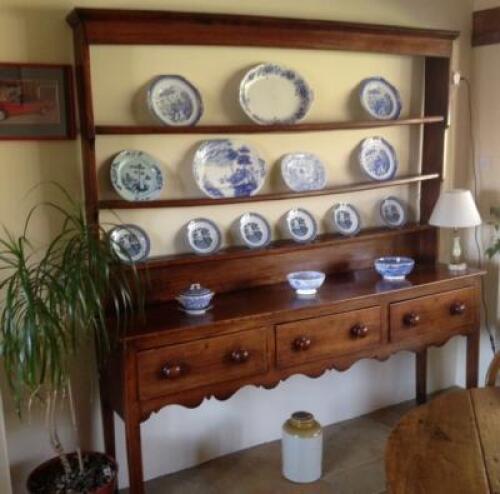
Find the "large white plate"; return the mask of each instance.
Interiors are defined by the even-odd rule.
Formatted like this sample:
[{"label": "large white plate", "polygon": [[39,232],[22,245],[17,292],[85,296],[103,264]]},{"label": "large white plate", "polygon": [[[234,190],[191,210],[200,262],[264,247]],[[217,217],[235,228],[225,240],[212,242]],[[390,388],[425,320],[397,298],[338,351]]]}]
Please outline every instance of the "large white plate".
[{"label": "large white plate", "polygon": [[263,185],[266,174],[266,163],[252,147],[239,141],[228,139],[217,139],[203,142],[195,153],[193,164],[193,174],[198,187],[208,196],[214,198],[251,196],[257,193]]},{"label": "large white plate", "polygon": [[313,101],[313,92],[305,80],[294,70],[275,64],[260,64],[248,71],[240,83],[239,100],[242,108],[249,118],[259,124],[266,125],[279,124],[293,124],[303,119],[308,112]]},{"label": "large white plate", "polygon": [[326,174],[323,162],[313,153],[293,153],[285,155],[281,161],[281,175],[286,185],[293,191],[301,191],[316,190],[324,188],[326,184]]},{"label": "large white plate", "polygon": [[381,137],[370,137],[363,140],[360,145],[359,152],[359,162],[364,172],[371,178],[378,181],[382,181],[392,179],[396,174],[398,166],[398,160],[394,149],[390,143]]},{"label": "large white plate", "polygon": [[170,126],[187,126],[196,124],[201,117],[203,112],[203,106],[201,96],[199,92],[194,85],[181,76],[175,75],[163,75],[155,78],[149,86],[148,95],[148,104],[151,112],[163,123]]},{"label": "large white plate", "polygon": [[159,161],[150,155],[142,151],[134,150],[123,150],[113,158],[111,165],[110,173],[112,185],[121,197],[129,201],[145,201],[154,199],[160,195],[164,185],[164,177],[163,168]]}]

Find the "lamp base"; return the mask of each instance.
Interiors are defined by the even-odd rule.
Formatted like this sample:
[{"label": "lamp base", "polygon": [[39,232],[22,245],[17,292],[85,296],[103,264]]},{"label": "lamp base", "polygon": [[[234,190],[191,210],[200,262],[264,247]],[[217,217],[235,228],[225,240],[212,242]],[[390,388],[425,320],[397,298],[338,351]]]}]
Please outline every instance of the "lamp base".
[{"label": "lamp base", "polygon": [[453,272],[454,273],[462,273],[466,271],[467,269],[467,264],[464,262],[460,263],[449,263],[448,266],[449,271]]}]

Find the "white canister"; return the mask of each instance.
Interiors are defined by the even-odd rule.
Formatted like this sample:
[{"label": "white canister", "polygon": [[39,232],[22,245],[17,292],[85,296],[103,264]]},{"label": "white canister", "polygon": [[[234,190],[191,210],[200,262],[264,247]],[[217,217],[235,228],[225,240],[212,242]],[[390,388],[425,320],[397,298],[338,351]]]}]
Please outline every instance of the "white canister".
[{"label": "white canister", "polygon": [[282,472],[284,477],[293,482],[300,483],[308,483],[320,480],[322,473],[323,437],[321,426],[310,412],[300,411],[295,413],[283,424],[282,433]]}]

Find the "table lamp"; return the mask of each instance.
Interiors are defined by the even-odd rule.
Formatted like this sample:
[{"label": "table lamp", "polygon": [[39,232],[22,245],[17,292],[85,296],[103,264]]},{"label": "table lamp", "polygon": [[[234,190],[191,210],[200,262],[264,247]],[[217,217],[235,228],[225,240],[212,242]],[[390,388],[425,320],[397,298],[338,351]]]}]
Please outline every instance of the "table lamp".
[{"label": "table lamp", "polygon": [[470,191],[465,189],[456,189],[441,193],[430,217],[429,224],[435,226],[453,229],[453,241],[450,261],[448,265],[450,271],[461,272],[467,270],[467,265],[464,259],[458,228],[465,228],[474,227],[481,224],[481,218],[472,195]]}]

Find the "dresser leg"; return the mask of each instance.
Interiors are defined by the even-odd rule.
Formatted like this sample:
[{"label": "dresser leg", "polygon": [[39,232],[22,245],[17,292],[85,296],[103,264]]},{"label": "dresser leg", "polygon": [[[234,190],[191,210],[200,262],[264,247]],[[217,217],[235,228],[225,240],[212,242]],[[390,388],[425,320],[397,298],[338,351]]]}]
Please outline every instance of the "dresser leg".
[{"label": "dresser leg", "polygon": [[425,349],[416,353],[416,398],[417,404],[424,404],[427,400],[427,349]]},{"label": "dresser leg", "polygon": [[143,476],[142,455],[141,444],[140,421],[127,419],[125,422],[126,430],[126,443],[130,488],[130,494],[144,494]]},{"label": "dresser leg", "polygon": [[477,387],[478,383],[479,350],[479,330],[475,330],[472,334],[467,335],[466,364],[466,387],[469,388]]}]

